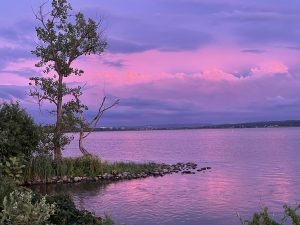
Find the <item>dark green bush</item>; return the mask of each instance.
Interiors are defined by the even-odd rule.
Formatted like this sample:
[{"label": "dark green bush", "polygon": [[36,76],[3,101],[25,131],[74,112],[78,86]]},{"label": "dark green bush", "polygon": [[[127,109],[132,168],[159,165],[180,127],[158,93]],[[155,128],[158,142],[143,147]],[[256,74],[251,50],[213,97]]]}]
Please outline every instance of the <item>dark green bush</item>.
[{"label": "dark green bush", "polygon": [[31,190],[19,189],[21,190],[16,190],[6,195],[3,201],[3,209],[0,213],[0,224],[5,225],[49,225],[48,221],[49,221],[50,216],[54,213],[55,209],[55,204],[50,204],[46,202],[46,198],[42,197],[38,200],[33,200],[34,195]]},{"label": "dark green bush", "polygon": [[[92,213],[85,210],[78,210],[75,205],[70,195],[65,194],[61,194],[53,196],[46,196],[46,201],[44,202],[44,197],[38,193],[34,193],[25,188],[17,187],[14,181],[10,178],[0,175],[0,225],[2,220],[7,222],[3,223],[8,225],[7,220],[8,218],[13,219],[17,218],[16,210],[19,210],[19,215],[25,218],[31,218],[26,222],[36,221],[30,213],[36,215],[35,211],[39,212],[39,210],[41,211],[38,215],[38,219],[42,213],[46,212],[42,206],[49,206],[54,207],[54,212],[51,211],[51,215],[45,224],[62,225],[113,225],[114,223],[107,215],[102,218],[97,217]],[[16,189],[19,194],[26,193],[31,193],[31,202],[20,200],[20,205],[24,204],[24,207],[18,207],[15,209],[6,204],[6,212],[2,211],[3,207],[4,198],[10,196],[10,194],[16,192]],[[33,206],[38,206],[35,210]],[[23,224],[29,224],[27,223],[20,223]],[[14,204],[18,204],[15,201]]]},{"label": "dark green bush", "polygon": [[0,105],[0,162],[11,156],[16,156],[23,155],[26,159],[30,159],[36,149],[40,139],[39,130],[39,126],[35,125],[33,120],[20,106],[18,102],[16,103],[10,102],[12,103],[4,103]]},{"label": "dark green bush", "polygon": [[72,199],[69,195],[63,194],[58,194],[60,195],[51,196],[47,196],[47,203],[50,204],[55,204],[56,208],[54,215],[50,216],[49,222],[53,224],[66,225],[113,225],[114,223],[108,218],[107,217],[103,218],[98,218],[92,213],[85,210],[80,210],[76,209],[75,205]]},{"label": "dark green bush", "polygon": [[2,174],[8,177],[10,177],[16,181],[20,181],[22,177],[24,168],[25,166],[20,158],[16,157],[10,157],[5,160],[7,161],[0,162],[0,169]]},{"label": "dark green bush", "polygon": [[4,197],[8,195],[10,193],[16,189],[16,185],[14,180],[12,178],[6,177],[0,174],[0,211],[1,211],[3,206],[2,205]]}]

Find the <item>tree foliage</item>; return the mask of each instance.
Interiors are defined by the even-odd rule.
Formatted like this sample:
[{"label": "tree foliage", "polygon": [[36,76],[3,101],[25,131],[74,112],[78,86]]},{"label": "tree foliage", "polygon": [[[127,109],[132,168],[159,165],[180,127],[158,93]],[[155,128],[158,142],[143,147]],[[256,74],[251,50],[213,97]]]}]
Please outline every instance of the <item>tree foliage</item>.
[{"label": "tree foliage", "polygon": [[54,151],[55,158],[61,158],[61,140],[64,131],[68,129],[71,125],[75,123],[72,116],[76,108],[74,108],[74,100],[65,101],[66,97],[70,99],[76,95],[81,95],[82,90],[81,86],[73,87],[69,86],[64,80],[71,75],[80,76],[85,72],[73,66],[73,63],[81,56],[93,54],[101,54],[106,47],[107,43],[102,37],[102,33],[99,29],[101,24],[91,19],[86,19],[82,13],[71,14],[72,8],[70,4],[65,0],[52,0],[51,11],[48,13],[44,13],[44,5],[41,6],[39,10],[35,15],[41,26],[36,27],[36,32],[39,43],[36,48],[32,53],[36,55],[40,60],[35,66],[43,69],[43,73],[48,76],[40,77],[30,77],[32,87],[30,93],[31,96],[36,97],[40,104],[46,101],[54,105],[56,109],[52,111],[56,116],[56,120],[53,139]]},{"label": "tree foliage", "polygon": [[2,162],[10,157],[21,156],[22,158],[25,157],[25,159],[30,159],[36,150],[40,139],[39,130],[39,126],[35,125],[33,119],[20,107],[19,102],[15,103],[4,103],[0,105],[0,160]]}]

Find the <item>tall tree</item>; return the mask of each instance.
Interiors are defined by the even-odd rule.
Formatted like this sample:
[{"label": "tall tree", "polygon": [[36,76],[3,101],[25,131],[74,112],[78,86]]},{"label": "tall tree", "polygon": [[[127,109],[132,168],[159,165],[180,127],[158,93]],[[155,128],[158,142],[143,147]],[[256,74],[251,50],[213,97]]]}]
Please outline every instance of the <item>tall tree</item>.
[{"label": "tall tree", "polygon": [[64,108],[66,116],[68,115],[69,103],[64,101],[66,96],[74,96],[82,91],[80,86],[74,88],[68,87],[64,79],[72,75],[81,76],[85,71],[73,67],[73,62],[81,56],[93,54],[102,54],[107,45],[100,30],[101,24],[91,19],[86,19],[82,13],[71,14],[72,8],[70,4],[65,0],[52,0],[51,8],[50,12],[45,13],[43,9],[45,4],[40,7],[38,12],[35,13],[36,19],[39,21],[40,25],[36,27],[36,32],[39,42],[36,48],[32,53],[36,55],[40,60],[35,66],[43,69],[43,73],[48,75],[44,77],[30,77],[33,87],[31,88],[30,95],[37,98],[39,103],[47,101],[55,105],[56,123],[55,123],[53,143],[54,145],[54,156],[57,160],[62,157],[61,146],[61,141],[64,129]]}]

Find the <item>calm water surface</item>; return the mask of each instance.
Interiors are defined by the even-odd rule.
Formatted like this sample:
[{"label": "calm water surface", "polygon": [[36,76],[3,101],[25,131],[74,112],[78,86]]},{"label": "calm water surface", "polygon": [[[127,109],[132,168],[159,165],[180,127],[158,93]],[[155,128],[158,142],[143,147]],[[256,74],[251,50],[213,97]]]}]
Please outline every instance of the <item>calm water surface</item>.
[{"label": "calm water surface", "polygon": [[[260,129],[235,129],[151,131],[101,132],[91,134],[85,145],[93,154],[99,154],[102,158],[112,161],[126,160],[139,162],[152,161],[168,163],[185,162],[191,161],[196,162],[201,166],[211,166],[212,170],[208,172],[202,172],[195,175],[170,175],[162,177],[120,182],[111,184],[85,184],[49,186],[47,191],[68,191],[73,195],[78,207],[96,212],[99,216],[107,212],[119,223],[143,225],[153,224],[172,225],[186,224],[191,225],[197,224],[218,225],[240,225],[237,213],[246,219],[255,211],[267,205],[273,213],[275,217],[279,216],[284,202],[293,205],[300,202],[300,128],[262,128]],[[73,142],[64,153],[67,157],[78,155],[77,143]]]}]

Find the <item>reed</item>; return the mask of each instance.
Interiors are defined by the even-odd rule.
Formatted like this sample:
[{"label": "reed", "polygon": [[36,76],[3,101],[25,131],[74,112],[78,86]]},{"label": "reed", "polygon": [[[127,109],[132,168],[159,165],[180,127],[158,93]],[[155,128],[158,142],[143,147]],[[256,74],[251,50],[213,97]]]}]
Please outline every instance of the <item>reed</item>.
[{"label": "reed", "polygon": [[159,164],[151,163],[144,163],[122,162],[109,163],[100,159],[99,157],[93,156],[72,157],[68,158],[64,158],[60,160],[54,160],[50,157],[37,157],[31,160],[26,167],[24,173],[24,181],[34,181],[38,180],[47,181],[55,177],[93,177],[107,173],[119,173],[128,172],[132,174],[145,173],[152,171],[159,167]]},{"label": "reed", "polygon": [[115,171],[119,173],[126,172],[124,171],[134,174],[136,174],[144,172],[145,173],[153,171],[157,169],[160,165],[161,164],[151,163],[142,163],[124,162],[117,162],[110,164],[106,164],[105,170],[109,172],[110,173],[113,171]]},{"label": "reed", "polygon": [[290,207],[287,205],[282,206],[284,210],[284,214],[282,218],[278,220],[275,220],[270,214],[267,207],[261,210],[263,211],[254,213],[251,219],[249,220],[244,220],[239,216],[242,225],[300,225],[300,215],[298,211],[300,209],[300,205],[299,205],[295,207]]}]

